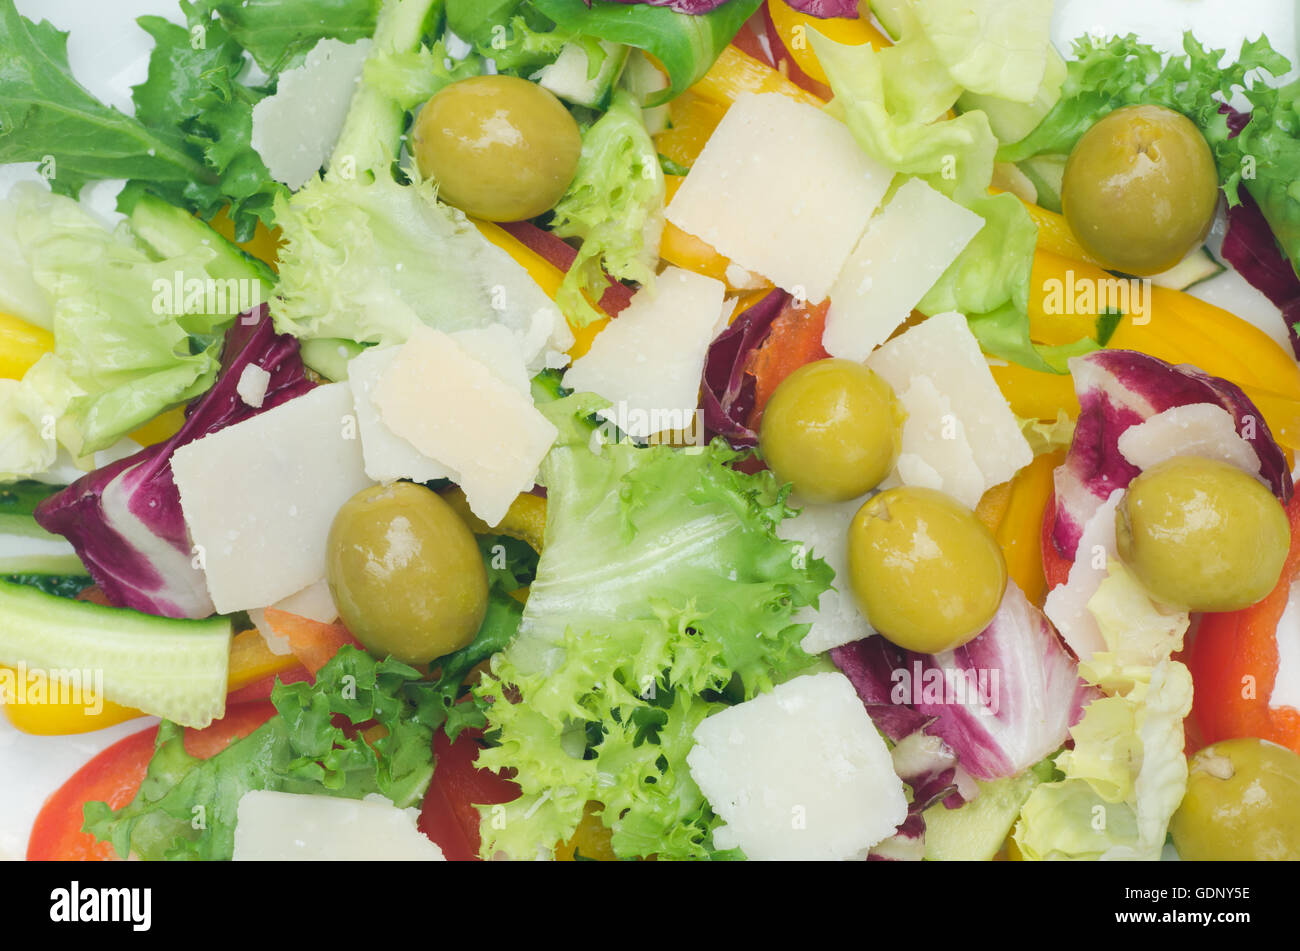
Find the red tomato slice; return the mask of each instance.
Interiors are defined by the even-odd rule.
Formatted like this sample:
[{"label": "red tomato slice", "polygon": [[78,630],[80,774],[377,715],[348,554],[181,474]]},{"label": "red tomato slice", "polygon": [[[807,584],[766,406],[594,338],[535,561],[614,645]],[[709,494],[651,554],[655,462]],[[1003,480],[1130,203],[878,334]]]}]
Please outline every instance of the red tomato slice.
[{"label": "red tomato slice", "polygon": [[480,814],[475,806],[511,802],[521,794],[518,785],[488,770],[477,768],[474,763],[480,749],[481,730],[464,730],[453,744],[440,729],[434,741],[435,765],[434,778],[425,797],[418,825],[421,831],[439,846],[449,861],[477,861],[481,842],[479,832]]},{"label": "red tomato slice", "polygon": [[[27,856],[29,860],[106,861],[118,858],[112,846],[82,831],[84,804],[89,801],[105,801],[114,809],[121,808],[133,799],[143,780],[155,747],[157,726],[127,737],[100,753],[76,773],[46,801],[33,826]],[[226,716],[205,729],[185,731],[185,747],[190,754],[205,759],[214,756],[234,741],[249,734],[272,716],[276,710],[269,702],[228,706]]]}]

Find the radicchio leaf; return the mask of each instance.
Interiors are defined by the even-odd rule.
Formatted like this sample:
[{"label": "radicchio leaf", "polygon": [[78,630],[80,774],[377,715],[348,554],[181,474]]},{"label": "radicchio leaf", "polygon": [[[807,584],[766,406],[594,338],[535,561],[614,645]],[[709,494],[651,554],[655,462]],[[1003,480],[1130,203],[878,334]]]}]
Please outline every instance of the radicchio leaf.
[{"label": "radicchio leaf", "polygon": [[[265,411],[313,388],[300,359],[297,339],[286,335],[276,335],[265,304],[239,318],[227,334],[223,352],[223,368],[211,390],[190,406],[185,424],[172,438],[91,473],[41,503],[34,516],[42,528],[67,537],[110,603],[165,617],[204,618],[214,612],[203,570],[196,566],[170,463],[173,453],[183,445]],[[243,401],[236,388],[246,367],[256,364],[271,375],[261,408],[254,408]]]},{"label": "radicchio leaf", "polygon": [[1130,427],[1170,408],[1198,403],[1219,405],[1233,415],[1238,433],[1250,444],[1260,462],[1260,476],[1285,505],[1294,490],[1289,468],[1261,413],[1237,386],[1189,365],[1175,366],[1137,351],[1102,350],[1068,361],[1081,408],[1069,454],[1055,474],[1056,519],[1052,529],[1052,540],[1061,556],[1073,561],[1084,525],[1115,489],[1124,488],[1140,473],[1118,450],[1118,437]]},{"label": "radicchio leaf", "polygon": [[711,433],[725,437],[734,449],[751,448],[758,445],[757,435],[746,423],[755,404],[755,379],[744,371],[747,359],[767,338],[773,323],[790,300],[789,295],[779,289],[773,291],[742,314],[714,340],[707,352],[703,376],[702,399],[705,426]]}]

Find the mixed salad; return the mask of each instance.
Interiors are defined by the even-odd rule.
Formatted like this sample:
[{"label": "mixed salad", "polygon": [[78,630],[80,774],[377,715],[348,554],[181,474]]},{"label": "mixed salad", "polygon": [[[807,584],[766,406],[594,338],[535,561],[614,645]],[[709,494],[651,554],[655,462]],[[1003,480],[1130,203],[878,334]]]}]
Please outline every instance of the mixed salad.
[{"label": "mixed salad", "polygon": [[[1053,0],[182,0],[173,15],[138,18],[153,47],[129,103],[107,103],[73,75],[65,31],[0,0],[0,161],[27,169],[0,203],[0,692],[11,745],[3,782],[17,789],[49,748],[70,736],[113,737],[43,804],[24,845],[29,859],[1300,859],[1300,651],[1290,590],[1300,572],[1300,507],[1292,477],[1300,436],[1300,85],[1285,85],[1293,65],[1260,30],[1226,53],[1192,31],[1175,48],[1104,30],[1055,47]],[[1270,301],[1255,324],[1209,301],[1226,282],[1254,286]]]}]

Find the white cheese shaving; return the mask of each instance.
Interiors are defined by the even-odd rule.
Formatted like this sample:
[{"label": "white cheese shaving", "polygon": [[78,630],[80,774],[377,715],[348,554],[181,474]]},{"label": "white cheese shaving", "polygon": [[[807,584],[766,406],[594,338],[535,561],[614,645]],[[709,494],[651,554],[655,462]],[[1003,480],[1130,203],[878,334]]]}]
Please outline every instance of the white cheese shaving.
[{"label": "white cheese shaving", "polygon": [[377,795],[359,800],[328,796],[256,790],[245,793],[238,802],[232,859],[241,861],[445,861],[442,850],[418,829],[418,809],[400,809]]},{"label": "white cheese shaving", "polygon": [[815,303],[824,300],[846,260],[884,196],[894,174],[864,154],[845,125],[816,107],[776,94],[744,94],[738,97],[710,138],[667,209],[668,221],[705,241],[741,268],[760,274],[791,293]]},{"label": "white cheese shaving", "polygon": [[236,391],[239,396],[248,406],[260,409],[263,405],[270,380],[270,373],[257,365],[251,363],[245,366],[236,385]]}]

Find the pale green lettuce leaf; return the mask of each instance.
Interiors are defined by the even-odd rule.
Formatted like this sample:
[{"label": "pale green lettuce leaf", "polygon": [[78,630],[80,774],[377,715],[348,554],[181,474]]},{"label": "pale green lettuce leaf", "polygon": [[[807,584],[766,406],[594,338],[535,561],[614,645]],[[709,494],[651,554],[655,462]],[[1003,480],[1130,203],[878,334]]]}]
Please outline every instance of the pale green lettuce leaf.
[{"label": "pale green lettuce leaf", "polygon": [[556,206],[551,231],[563,238],[581,238],[581,247],[560,288],[558,300],[567,318],[581,326],[602,316],[589,301],[600,300],[609,278],[634,281],[644,286],[653,285],[664,225],[665,183],[656,148],[645,125],[642,109],[628,91],[618,90],[608,111],[584,135],[580,160],[574,181]]},{"label": "pale green lettuce leaf", "polygon": [[437,201],[433,182],[402,185],[383,175],[370,182],[333,176],[312,181],[289,201],[279,201],[276,212],[285,239],[280,254],[279,296],[271,304],[277,330],[305,339],[332,338],[385,345],[402,344],[420,322],[446,332],[500,324],[517,334],[531,370],[541,370],[548,350],[561,352],[573,343],[571,335],[556,306],[508,254],[488,242],[462,213]]},{"label": "pale green lettuce leaf", "polygon": [[1110,693],[1127,692],[1139,683],[1147,681],[1157,663],[1182,647],[1183,638],[1189,626],[1189,614],[1156,603],[1133,574],[1118,560],[1112,559],[1108,564],[1108,574],[1088,602],[1087,608],[1096,620],[1108,649],[1080,661],[1081,676]]},{"label": "pale green lettuce leaf", "polygon": [[911,7],[938,59],[953,81],[970,91],[1016,102],[1030,103],[1038,93],[1047,66],[1053,0],[917,0]]}]

